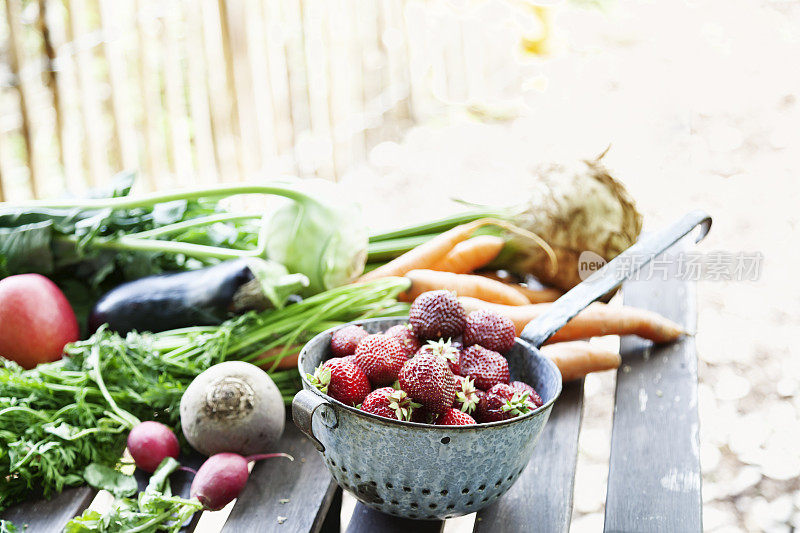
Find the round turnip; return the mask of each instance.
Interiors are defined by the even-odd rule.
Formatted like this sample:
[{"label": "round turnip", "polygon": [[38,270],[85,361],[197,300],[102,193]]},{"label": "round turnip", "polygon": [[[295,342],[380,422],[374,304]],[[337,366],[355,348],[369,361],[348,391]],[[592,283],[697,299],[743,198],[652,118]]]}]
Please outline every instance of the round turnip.
[{"label": "round turnip", "polygon": [[146,421],[135,426],[128,435],[127,444],[128,449],[135,462],[137,467],[148,472],[154,472],[163,460],[167,457],[178,458],[180,450],[178,439],[168,427],[158,422]]},{"label": "round turnip", "polygon": [[208,458],[198,470],[193,480],[190,490],[190,496],[199,500],[205,508],[214,511],[221,509],[238,496],[245,485],[249,475],[248,462],[275,457],[283,457],[293,460],[290,455],[280,453],[257,455],[246,457],[233,453],[219,453]]},{"label": "round turnip", "polygon": [[218,364],[203,372],[195,378],[186,390],[181,400],[180,409],[182,430],[187,440],[194,449],[207,456],[223,452],[232,452],[244,455],[252,455],[269,451],[283,434],[285,419],[285,409],[280,391],[266,372],[249,363],[233,361]]},{"label": "round turnip", "polygon": [[0,356],[16,362],[24,368],[30,369],[41,363],[54,361],[61,358],[64,346],[79,339],[79,329],[75,314],[65,296],[57,286],[47,278],[38,274],[20,274],[0,280]]}]

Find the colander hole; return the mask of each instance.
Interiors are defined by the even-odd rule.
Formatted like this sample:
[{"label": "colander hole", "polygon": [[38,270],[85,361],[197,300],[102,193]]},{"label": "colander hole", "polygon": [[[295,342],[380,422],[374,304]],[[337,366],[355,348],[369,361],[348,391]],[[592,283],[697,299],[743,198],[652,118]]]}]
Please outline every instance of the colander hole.
[{"label": "colander hole", "polygon": [[502,480],[498,480],[495,484],[495,487],[499,487],[502,483]]},{"label": "colander hole", "polygon": [[336,463],[332,458],[330,461],[330,464],[334,467],[336,467]]},{"label": "colander hole", "polygon": [[410,492],[413,490],[410,487],[404,486],[403,489],[404,492]]},{"label": "colander hole", "polygon": [[520,469],[517,473],[517,476],[521,475],[522,471],[523,473],[524,468],[525,467],[521,468]]},{"label": "colander hole", "polygon": [[513,473],[511,476],[510,474],[507,478],[507,481],[511,481],[513,477]]},{"label": "colander hole", "polygon": [[485,484],[481,484],[478,489],[480,491],[481,491],[485,490],[486,486]]},{"label": "colander hole", "polygon": [[416,502],[413,502],[409,504],[412,509],[417,509],[419,507],[417,503]]},{"label": "colander hole", "polygon": [[395,500],[391,500],[391,504],[394,505],[399,505],[399,501]]},{"label": "colander hole", "polygon": [[432,503],[428,505],[430,509],[435,509],[437,508],[437,504],[433,503]]},{"label": "colander hole", "polygon": [[449,493],[448,492],[447,490],[443,490],[439,493],[443,496],[445,496]]},{"label": "colander hole", "polygon": [[347,472],[347,468],[343,466],[341,468],[342,472],[346,473]]},{"label": "colander hole", "polygon": [[480,501],[485,502],[489,500],[489,497],[485,497]]},{"label": "colander hole", "polygon": [[361,475],[357,473],[355,475],[355,479],[359,480],[361,479]]},{"label": "colander hole", "polygon": [[466,488],[463,488],[461,492],[463,493],[461,494],[467,494],[469,493],[469,489],[465,487]]},{"label": "colander hole", "polygon": [[449,438],[451,437],[444,437],[441,439],[441,443],[447,445],[445,444],[449,444],[451,439]]},{"label": "colander hole", "polygon": [[374,487],[378,485],[377,484],[375,481],[369,481],[369,484]]},{"label": "colander hole", "polygon": [[386,483],[386,485],[385,485],[387,489],[393,489],[393,484],[391,483]]},{"label": "colander hole", "polygon": [[429,495],[431,491],[428,489],[423,489],[422,492],[423,495]]},{"label": "colander hole", "polygon": [[467,506],[471,506],[475,503],[474,502],[473,500],[469,500],[466,504]]},{"label": "colander hole", "polygon": [[447,509],[450,510],[454,509],[455,507],[455,505],[451,503],[452,504],[447,505]]}]

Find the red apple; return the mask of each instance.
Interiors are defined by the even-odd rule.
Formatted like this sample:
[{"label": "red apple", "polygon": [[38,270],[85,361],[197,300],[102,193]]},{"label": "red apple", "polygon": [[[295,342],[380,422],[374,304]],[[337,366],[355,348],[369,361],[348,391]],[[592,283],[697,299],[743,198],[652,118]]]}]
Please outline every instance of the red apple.
[{"label": "red apple", "polygon": [[54,361],[61,358],[64,346],[79,339],[79,329],[76,317],[67,299],[58,287],[46,277],[38,274],[22,274],[0,279],[0,355],[17,363],[28,370],[40,363]]}]

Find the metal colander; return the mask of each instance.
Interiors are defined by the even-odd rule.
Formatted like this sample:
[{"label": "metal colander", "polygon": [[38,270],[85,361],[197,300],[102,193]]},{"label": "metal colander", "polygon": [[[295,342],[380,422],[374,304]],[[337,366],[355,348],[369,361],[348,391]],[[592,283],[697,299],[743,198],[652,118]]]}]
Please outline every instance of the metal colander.
[{"label": "metal colander", "polygon": [[[526,347],[519,340],[507,355],[512,378],[531,384],[543,399],[544,405],[533,413],[513,420],[475,426],[435,426],[387,419],[347,406],[317,391],[305,378],[305,372],[312,373],[317,365],[330,358],[330,341],[332,329],[311,340],[300,354],[299,364],[305,390],[298,393],[293,402],[294,421],[315,443],[337,483],[367,505],[386,513],[409,518],[442,519],[472,513],[493,501],[508,490],[526,466],[561,388],[561,374],[551,361]],[[378,333],[407,320],[390,318],[369,320],[359,323],[370,333]]]}]

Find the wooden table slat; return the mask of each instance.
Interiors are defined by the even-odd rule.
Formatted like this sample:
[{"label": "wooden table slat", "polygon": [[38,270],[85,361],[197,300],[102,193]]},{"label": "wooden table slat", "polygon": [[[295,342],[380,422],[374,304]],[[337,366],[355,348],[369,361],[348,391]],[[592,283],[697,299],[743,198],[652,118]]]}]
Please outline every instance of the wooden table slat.
[{"label": "wooden table slat", "polygon": [[346,533],[406,533],[412,531],[416,533],[438,533],[443,530],[444,522],[435,520],[414,520],[392,516],[372,509],[359,502],[356,506]]},{"label": "wooden table slat", "polygon": [[2,518],[11,521],[22,530],[23,526],[28,526],[24,531],[40,533],[60,533],[67,522],[75,516],[83,512],[90,504],[98,492],[90,487],[84,486],[67,489],[49,500],[39,499],[25,502],[9,508],[3,513]]},{"label": "wooden table slat", "polygon": [[534,523],[536,531],[559,532],[568,532],[572,509],[573,489],[583,402],[583,380],[565,384],[561,397],[557,401],[528,465],[512,488],[495,503],[478,513],[474,531],[480,533],[516,533],[520,531],[530,531]]},{"label": "wooden table slat", "polygon": [[[275,451],[288,453],[294,457],[294,462],[279,458],[260,461],[254,466],[247,484],[235,505],[223,529],[224,533],[239,533],[245,531],[267,531],[316,532],[321,529],[328,510],[336,495],[338,487],[330,475],[320,455],[309,441],[297,428],[291,420],[287,419],[285,433]],[[283,529],[279,529],[279,517],[283,518]]]},{"label": "wooden table slat", "polygon": [[[617,375],[615,405],[604,529],[609,532],[647,530],[692,532],[702,530],[701,474],[700,470],[697,401],[697,363],[694,337],[687,336],[677,342],[660,346],[632,337],[623,337],[621,345],[623,364]],[[695,283],[676,279],[677,264],[673,261],[667,269],[667,281],[652,279],[628,283],[623,287],[624,304],[654,310],[694,332],[696,326],[696,304]],[[673,258],[686,246],[678,245],[667,253]]]}]

